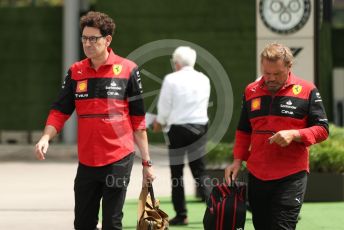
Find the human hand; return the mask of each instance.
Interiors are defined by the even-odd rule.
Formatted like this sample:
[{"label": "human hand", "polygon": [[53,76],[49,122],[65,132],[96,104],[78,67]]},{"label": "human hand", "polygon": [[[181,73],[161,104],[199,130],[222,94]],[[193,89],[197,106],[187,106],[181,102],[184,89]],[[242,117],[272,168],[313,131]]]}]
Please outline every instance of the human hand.
[{"label": "human hand", "polygon": [[232,180],[235,180],[241,167],[242,161],[243,160],[238,159],[234,159],[234,161],[230,165],[226,167],[225,172],[225,179],[227,183],[227,184],[231,184]]},{"label": "human hand", "polygon": [[162,127],[160,123],[159,123],[155,120],[153,123],[153,132],[161,132],[162,131]]},{"label": "human hand", "polygon": [[152,166],[148,167],[144,166],[143,169],[143,186],[146,187],[148,186],[148,183],[152,183],[156,177],[155,177],[153,168]]},{"label": "human hand", "polygon": [[275,143],[282,147],[286,147],[287,146],[293,141],[299,141],[300,137],[299,131],[297,130],[281,130],[269,138],[269,140],[270,144]]},{"label": "human hand", "polygon": [[46,154],[49,147],[49,137],[45,135],[41,137],[41,138],[35,146],[35,150],[36,158],[39,160],[44,160],[45,158],[45,154]]}]

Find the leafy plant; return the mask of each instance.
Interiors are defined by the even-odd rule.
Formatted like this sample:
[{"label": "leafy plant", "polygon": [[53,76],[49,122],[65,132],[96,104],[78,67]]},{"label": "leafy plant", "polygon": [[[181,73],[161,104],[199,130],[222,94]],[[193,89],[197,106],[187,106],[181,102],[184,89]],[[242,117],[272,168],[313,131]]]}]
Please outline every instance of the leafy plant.
[{"label": "leafy plant", "polygon": [[310,168],[311,172],[323,172],[340,173],[344,173],[344,128],[339,127],[332,124],[330,126],[330,133],[329,138],[325,141],[318,144],[312,146],[310,150]]},{"label": "leafy plant", "polygon": [[231,162],[233,159],[233,143],[219,143],[215,145],[214,143],[208,143],[207,147],[206,162],[215,165],[220,165],[222,164]]}]

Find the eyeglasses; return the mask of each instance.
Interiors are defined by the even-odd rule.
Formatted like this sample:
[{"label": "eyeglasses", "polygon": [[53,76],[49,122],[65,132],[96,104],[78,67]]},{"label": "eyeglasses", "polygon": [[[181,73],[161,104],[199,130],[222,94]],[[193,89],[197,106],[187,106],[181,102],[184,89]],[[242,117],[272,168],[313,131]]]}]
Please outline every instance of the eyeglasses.
[{"label": "eyeglasses", "polygon": [[86,36],[81,36],[81,41],[82,43],[86,43],[88,39],[89,41],[89,42],[93,44],[97,42],[98,40],[99,39],[105,36],[88,36],[90,37]]}]

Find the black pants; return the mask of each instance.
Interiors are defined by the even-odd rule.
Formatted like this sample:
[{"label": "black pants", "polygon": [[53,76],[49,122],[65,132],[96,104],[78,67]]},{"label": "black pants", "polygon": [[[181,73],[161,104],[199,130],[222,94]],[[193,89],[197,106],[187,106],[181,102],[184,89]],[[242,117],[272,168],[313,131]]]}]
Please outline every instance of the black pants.
[{"label": "black pants", "polygon": [[252,209],[252,217],[255,230],[295,230],[298,218],[303,202],[307,181],[307,173],[303,171],[298,173],[297,173],[281,179],[268,181],[263,181],[256,178],[251,174],[249,174],[248,195],[250,205]]},{"label": "black pants", "polygon": [[205,169],[204,156],[206,153],[206,144],[207,140],[206,135],[207,129],[207,125],[186,124],[188,125],[172,125],[168,133],[169,143],[169,156],[171,173],[172,187],[172,202],[177,215],[183,217],[187,216],[187,211],[185,201],[185,197],[183,177],[184,159],[186,154],[188,158],[190,168],[199,190],[204,197],[207,198],[211,191],[210,185],[206,182],[208,178],[204,173]]},{"label": "black pants", "polygon": [[75,214],[74,227],[78,230],[95,230],[98,222],[98,216],[100,204],[100,200],[102,199],[102,217],[103,215],[102,226],[102,230],[122,229],[122,222],[123,214],[122,210],[124,203],[127,189],[133,164],[135,154],[131,154],[121,160],[105,166],[99,167],[89,167],[79,163],[77,173],[74,184],[75,202]]}]

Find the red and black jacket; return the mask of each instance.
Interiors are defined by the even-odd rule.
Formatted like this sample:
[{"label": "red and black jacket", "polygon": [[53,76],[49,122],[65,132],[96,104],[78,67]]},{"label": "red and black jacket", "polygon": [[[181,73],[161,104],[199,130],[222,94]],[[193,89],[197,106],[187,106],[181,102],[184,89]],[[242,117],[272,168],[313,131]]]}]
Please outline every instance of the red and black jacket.
[{"label": "red and black jacket", "polygon": [[[328,137],[328,123],[320,94],[314,85],[297,77],[290,73],[285,85],[274,95],[269,92],[264,84],[263,78],[247,86],[244,94],[240,120],[236,133],[234,149],[234,158],[246,161],[248,170],[256,177],[263,180],[269,180],[278,179],[305,170],[309,172],[309,146],[322,141]],[[270,144],[268,138],[280,130],[289,130],[294,129],[299,130],[302,142],[293,142],[286,147],[281,147],[274,143]]]},{"label": "red and black jacket", "polygon": [[129,60],[116,55],[109,48],[109,56],[106,63],[100,67],[97,71],[92,68],[89,59],[85,59],[72,65],[68,72],[64,82],[58,99],[53,105],[47,120],[46,125],[53,125],[59,133],[67,119],[68,119],[75,109],[78,121],[78,155],[80,163],[90,166],[103,166],[117,161],[134,151],[134,146],[133,131],[140,129],[145,129],[145,114],[142,93],[142,88],[140,75],[136,64]]}]

